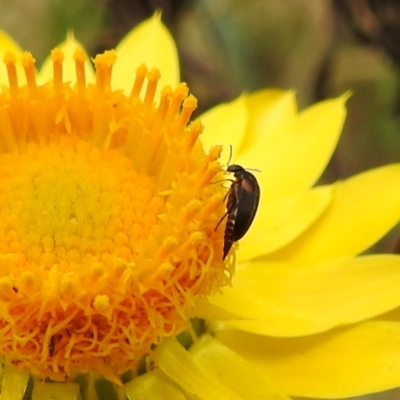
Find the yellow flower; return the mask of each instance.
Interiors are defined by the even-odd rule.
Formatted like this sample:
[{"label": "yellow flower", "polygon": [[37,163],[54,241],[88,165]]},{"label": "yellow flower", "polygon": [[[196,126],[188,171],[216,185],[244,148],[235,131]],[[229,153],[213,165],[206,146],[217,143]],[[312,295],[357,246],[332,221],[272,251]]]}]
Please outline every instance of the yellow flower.
[{"label": "yellow flower", "polygon": [[[190,124],[196,101],[184,84],[179,84],[178,63],[174,42],[156,15],[133,30],[115,50],[95,57],[96,75],[72,36],[54,52],[36,75],[32,56],[22,53],[7,36],[0,36],[0,56],[5,58],[6,72],[1,76],[0,113],[0,267],[0,352],[4,360],[2,397],[22,400],[25,392],[34,399],[54,398],[77,399],[81,390],[85,399],[101,398],[101,393],[117,398],[232,399],[284,398],[288,395],[337,397],[363,391],[358,381],[349,389],[337,388],[329,373],[337,371],[337,379],[346,379],[341,363],[330,363],[331,370],[320,368],[320,360],[329,362],[336,345],[358,344],[352,340],[367,322],[344,331],[321,333],[340,325],[355,323],[391,310],[400,304],[400,296],[395,292],[398,260],[394,255],[353,258],[387,232],[399,219],[400,189],[396,185],[400,177],[400,165],[384,167],[334,185],[310,189],[324,169],[338,140],[344,117],[344,97],[320,103],[298,114],[293,93],[274,90],[257,92],[216,108]],[[232,144],[234,162],[263,171],[257,175],[262,191],[258,216],[249,234],[222,260],[224,228],[214,229],[225,211],[222,165],[226,162]],[[189,338],[184,332],[192,316],[205,318],[218,341],[207,333],[201,321],[194,321]],[[315,361],[303,362],[302,353],[311,357],[316,344]],[[237,259],[238,264],[232,288],[228,289]],[[27,386],[30,373],[34,380],[33,389]],[[39,382],[46,377],[58,383]],[[362,282],[356,291],[354,278]],[[314,367],[321,375],[316,383]],[[384,272],[377,282],[378,269]],[[224,320],[224,324],[209,321]]]},{"label": "yellow flower", "polygon": [[[1,95],[0,127],[1,221],[0,261],[1,265],[0,290],[1,326],[0,351],[6,363],[55,381],[71,380],[76,373],[95,372],[118,384],[122,373],[137,368],[140,359],[165,338],[175,336],[185,329],[197,303],[220,287],[229,284],[233,271],[233,259],[222,261],[223,229],[214,230],[225,211],[224,198],[225,188],[212,182],[223,179],[223,170],[218,160],[222,146],[217,146],[205,153],[198,138],[203,128],[200,121],[190,123],[191,114],[196,106],[196,99],[189,94],[185,84],[162,88],[159,101],[155,99],[160,73],[143,65],[138,67],[128,95],[111,88],[112,68],[117,57],[114,50],[95,57],[96,81],[88,84],[85,72],[86,55],[78,47],[72,56],[75,72],[73,84],[65,82],[64,72],[71,79],[70,62],[64,67],[64,52],[58,48],[51,53],[52,77],[46,81],[46,64],[39,78],[46,82],[40,86],[36,79],[33,57],[29,53],[7,52],[3,55],[8,77]],[[19,84],[16,56],[20,57],[27,84]],[[67,55],[74,42],[71,37],[64,47]]]}]

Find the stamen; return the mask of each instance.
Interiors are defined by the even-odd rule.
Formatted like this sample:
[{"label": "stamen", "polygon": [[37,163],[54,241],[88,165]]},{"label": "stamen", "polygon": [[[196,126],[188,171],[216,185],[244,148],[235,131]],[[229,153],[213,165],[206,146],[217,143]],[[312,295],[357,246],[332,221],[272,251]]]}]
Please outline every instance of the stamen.
[{"label": "stamen", "polygon": [[94,60],[93,59],[96,68],[97,84],[98,88],[102,91],[110,90],[111,79],[112,67],[116,60],[116,51],[111,50],[99,55],[97,55]]},{"label": "stamen", "polygon": [[180,221],[185,227],[194,217],[194,216],[200,212],[203,206],[203,203],[198,200],[194,199],[190,201],[190,202],[185,208],[181,217],[181,221]]},{"label": "stamen", "polygon": [[75,282],[69,277],[63,277],[59,288],[61,296],[64,301],[69,301],[74,297],[75,293]]},{"label": "stamen", "polygon": [[110,300],[108,296],[106,295],[99,295],[95,297],[93,304],[94,309],[103,315],[104,315],[108,318],[106,319],[111,319],[111,315],[112,309],[110,306]]},{"label": "stamen", "polygon": [[12,96],[15,97],[18,92],[19,87],[18,83],[18,79],[16,69],[16,59],[14,54],[10,52],[7,52],[4,57],[4,62],[6,66],[7,70],[10,89]]},{"label": "stamen", "polygon": [[178,242],[176,238],[174,237],[166,237],[163,242],[158,251],[155,258],[160,260],[164,259],[178,246]]},{"label": "stamen", "polygon": [[197,107],[197,99],[192,95],[191,95],[185,99],[182,106],[182,110],[178,118],[176,125],[176,129],[180,132],[185,128],[193,112]]},{"label": "stamen", "polygon": [[76,70],[77,83],[78,93],[82,93],[86,86],[86,78],[84,65],[87,58],[85,53],[82,48],[77,47],[75,51],[73,57],[75,62]]},{"label": "stamen", "polygon": [[205,204],[199,212],[198,217],[201,220],[206,217],[206,216],[216,212],[220,207],[220,205],[223,201],[223,196],[219,194],[216,194]]},{"label": "stamen", "polygon": [[190,153],[196,143],[199,136],[202,133],[204,128],[200,120],[196,120],[191,124],[189,128],[190,130],[187,135],[186,140],[185,147],[189,154]]},{"label": "stamen", "polygon": [[143,64],[137,68],[136,72],[136,76],[133,88],[131,93],[130,98],[138,98],[143,85],[144,80],[147,74],[148,69],[147,69],[146,65]]},{"label": "stamen", "polygon": [[172,101],[168,110],[167,117],[166,115],[165,122],[168,124],[172,122],[176,115],[179,111],[183,100],[185,99],[188,94],[188,89],[185,83],[180,83],[176,88],[173,93]]},{"label": "stamen", "polygon": [[161,98],[154,121],[152,128],[152,129],[156,131],[160,128],[161,128],[165,121],[165,119],[168,109],[169,108],[172,96],[172,88],[169,86],[165,86],[167,87],[164,87],[161,93]]},{"label": "stamen", "polygon": [[208,166],[207,170],[200,180],[199,178],[196,187],[197,191],[198,190],[209,184],[215,176],[220,170],[220,166],[218,162],[214,161],[208,165]]},{"label": "stamen", "polygon": [[28,86],[29,91],[32,95],[36,95],[37,91],[36,75],[34,66],[36,61],[30,52],[25,52],[22,56],[21,62],[25,71],[26,78]]},{"label": "stamen", "polygon": [[3,277],[1,278],[0,279],[0,299],[3,301],[8,301],[14,298],[16,294],[13,289],[13,283],[10,277]]},{"label": "stamen", "polygon": [[32,296],[36,288],[36,280],[33,273],[29,271],[25,271],[21,276],[21,290],[28,296]]},{"label": "stamen", "polygon": [[191,249],[195,248],[200,244],[203,239],[204,235],[202,232],[198,231],[196,232],[191,232],[188,237],[186,241],[182,244],[176,252],[177,257],[178,257],[181,253],[183,257],[186,253],[187,255]]},{"label": "stamen", "polygon": [[51,52],[51,57],[53,64],[53,83],[55,92],[59,94],[62,90],[62,83],[63,85],[62,78],[62,71],[64,56],[63,52],[60,49],[56,48]]},{"label": "stamen", "polygon": [[215,161],[219,159],[221,155],[222,151],[222,147],[221,145],[217,145],[212,147],[209,152],[209,160],[211,161]]},{"label": "stamen", "polygon": [[157,84],[161,76],[161,75],[158,69],[154,68],[147,74],[148,82],[148,84],[145,96],[144,102],[145,106],[149,108],[150,107],[152,106],[154,100],[154,96],[157,88]]}]

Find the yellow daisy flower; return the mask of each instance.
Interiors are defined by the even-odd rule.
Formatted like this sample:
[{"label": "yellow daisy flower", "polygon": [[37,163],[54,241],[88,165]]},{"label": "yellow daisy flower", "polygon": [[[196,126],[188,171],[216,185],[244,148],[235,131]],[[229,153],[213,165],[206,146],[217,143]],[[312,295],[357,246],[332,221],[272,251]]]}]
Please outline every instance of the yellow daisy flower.
[{"label": "yellow daisy flower", "polygon": [[[115,50],[95,57],[96,74],[72,35],[51,56],[36,74],[32,55],[21,51],[4,33],[0,38],[0,53],[6,67],[1,73],[0,116],[0,264],[0,352],[2,356],[1,396],[6,399],[126,399],[198,398],[202,399],[287,398],[287,394],[331,397],[362,390],[362,380],[336,388],[329,373],[344,381],[343,362],[333,363],[328,357],[350,342],[356,355],[367,348],[378,328],[371,322],[324,334],[333,327],[365,320],[396,308],[400,303],[396,290],[398,257],[392,256],[352,257],[370,246],[395,224],[399,217],[400,189],[395,188],[400,176],[400,166],[394,165],[371,171],[335,185],[310,189],[322,172],[335,147],[344,120],[346,96],[323,102],[298,114],[293,93],[274,90],[257,92],[213,109],[198,120],[189,122],[197,101],[179,81],[178,57],[173,41],[157,15],[136,27]],[[223,261],[224,224],[215,229],[225,210],[223,179],[230,144],[234,162],[263,171],[257,175],[262,192],[258,216],[250,232]],[[208,322],[211,337],[201,321],[188,322],[194,316],[223,323]],[[370,334],[364,343],[354,341],[366,329]],[[378,345],[373,356],[382,355]],[[320,373],[317,383],[312,369]],[[321,361],[331,368],[321,369]],[[355,289],[354,280],[362,282]]]}]

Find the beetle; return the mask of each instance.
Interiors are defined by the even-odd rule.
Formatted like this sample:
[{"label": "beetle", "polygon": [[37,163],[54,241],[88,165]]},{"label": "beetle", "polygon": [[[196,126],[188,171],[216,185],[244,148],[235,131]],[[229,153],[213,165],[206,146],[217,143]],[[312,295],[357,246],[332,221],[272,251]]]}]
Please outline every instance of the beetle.
[{"label": "beetle", "polygon": [[228,217],[225,230],[224,237],[223,260],[224,260],[232,247],[233,243],[241,239],[246,233],[250,227],[254,219],[258,207],[260,196],[260,189],[257,180],[254,175],[240,165],[232,164],[227,168],[227,172],[233,173],[235,178],[232,183],[227,194],[227,211],[218,223],[216,229],[225,218]]}]

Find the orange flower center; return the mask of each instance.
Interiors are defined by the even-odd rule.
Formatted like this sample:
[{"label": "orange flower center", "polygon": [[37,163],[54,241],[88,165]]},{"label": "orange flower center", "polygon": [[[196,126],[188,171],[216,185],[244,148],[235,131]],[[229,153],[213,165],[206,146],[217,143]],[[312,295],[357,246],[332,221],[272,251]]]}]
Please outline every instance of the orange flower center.
[{"label": "orange flower center", "polygon": [[18,86],[15,58],[9,53],[5,58],[10,83],[0,96],[0,350],[8,362],[26,368],[42,377],[63,381],[75,371],[82,372],[93,370],[118,383],[120,374],[136,366],[140,359],[165,337],[176,335],[186,327],[196,305],[219,287],[229,283],[232,272],[232,261],[222,262],[223,227],[215,228],[225,209],[223,187],[213,182],[221,179],[222,169],[218,161],[221,148],[217,146],[206,155],[198,139],[202,129],[200,122],[188,123],[197,102],[183,83],[175,89],[164,87],[159,103],[154,100],[160,72],[140,66],[130,97],[110,88],[112,66],[117,58],[113,51],[96,57],[97,84],[86,84],[84,70],[85,56],[81,50],[75,51],[76,80],[74,85],[62,81],[63,53],[56,49],[53,53],[54,79],[42,86],[36,84],[33,57],[26,53],[22,60],[28,85]]}]

